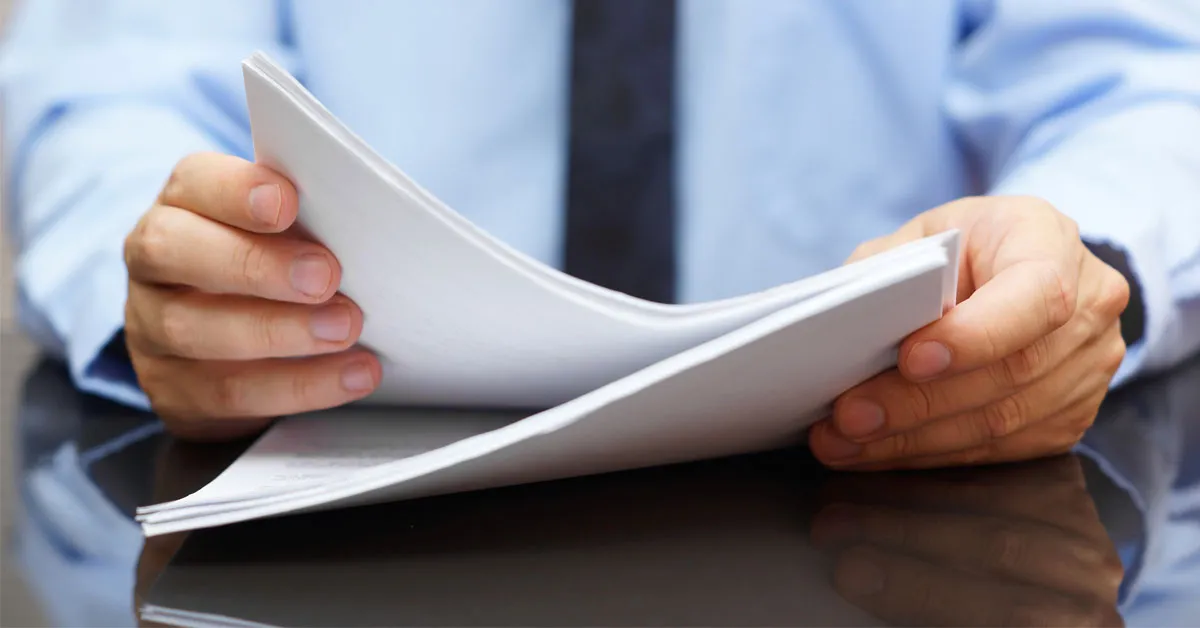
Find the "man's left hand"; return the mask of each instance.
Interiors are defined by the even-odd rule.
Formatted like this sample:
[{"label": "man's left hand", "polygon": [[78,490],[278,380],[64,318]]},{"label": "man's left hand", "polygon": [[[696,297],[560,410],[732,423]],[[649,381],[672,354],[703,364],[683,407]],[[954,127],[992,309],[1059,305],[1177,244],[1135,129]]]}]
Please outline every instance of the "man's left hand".
[{"label": "man's left hand", "polygon": [[846,392],[836,401],[832,417],[813,426],[808,437],[813,453],[828,466],[849,469],[917,468],[1012,461],[1056,454],[1070,450],[1089,428],[1126,352],[1118,320],[1129,300],[1128,282],[1084,247],[1075,223],[1043,200],[1025,197],[965,198],[925,212],[891,235],[862,244],[851,257],[851,261],[956,227],[964,236],[956,306],[939,320],[911,334],[899,347],[898,366]]}]

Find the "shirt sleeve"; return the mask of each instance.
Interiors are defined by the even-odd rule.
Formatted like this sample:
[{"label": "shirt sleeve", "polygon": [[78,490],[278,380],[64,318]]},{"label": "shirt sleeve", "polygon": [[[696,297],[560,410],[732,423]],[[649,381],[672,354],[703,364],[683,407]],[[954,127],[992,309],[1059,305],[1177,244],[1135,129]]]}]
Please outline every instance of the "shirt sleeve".
[{"label": "shirt sleeve", "polygon": [[1136,375],[1174,366],[1200,347],[1200,3],[1169,0],[1076,0],[992,2],[964,2],[964,36],[956,55],[945,100],[946,112],[977,164],[984,188],[990,193],[1034,195],[1048,201],[1078,222],[1084,240],[1109,244],[1124,252],[1143,294],[1145,333],[1130,349],[1113,382],[1115,388]]},{"label": "shirt sleeve", "polygon": [[0,88],[5,95],[4,138],[7,225],[16,250],[15,274],[18,286],[18,315],[25,329],[46,349],[65,358],[75,383],[84,390],[137,406],[148,405],[119,342],[127,291],[123,239],[153,202],[175,163],[189,153],[208,149],[245,156],[252,154],[241,77],[240,60],[260,48],[295,69],[286,41],[283,19],[274,0],[182,0],[164,3],[129,0],[40,0],[18,4],[0,59]]}]

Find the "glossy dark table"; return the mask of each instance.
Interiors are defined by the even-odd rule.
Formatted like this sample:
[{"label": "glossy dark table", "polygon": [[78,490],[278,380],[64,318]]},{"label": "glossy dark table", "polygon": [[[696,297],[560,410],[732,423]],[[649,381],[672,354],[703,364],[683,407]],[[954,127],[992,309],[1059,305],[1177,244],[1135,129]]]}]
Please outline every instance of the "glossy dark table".
[{"label": "glossy dark table", "polygon": [[177,621],[181,610],[213,625],[589,626],[968,625],[1200,625],[1200,361],[1113,394],[1078,453],[1024,464],[913,473],[836,474],[823,470],[803,449],[254,522],[144,541],[130,514],[136,506],[181,496],[205,484],[249,443],[188,446],[165,437],[152,417],[76,393],[61,365],[38,357],[25,340],[8,334],[2,338],[5,545],[3,623],[84,626]]}]

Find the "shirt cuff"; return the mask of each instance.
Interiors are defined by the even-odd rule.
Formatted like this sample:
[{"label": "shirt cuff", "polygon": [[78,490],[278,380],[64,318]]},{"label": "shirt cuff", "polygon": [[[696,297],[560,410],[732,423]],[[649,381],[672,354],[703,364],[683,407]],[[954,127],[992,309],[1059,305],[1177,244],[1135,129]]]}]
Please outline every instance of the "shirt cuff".
[{"label": "shirt cuff", "polygon": [[[191,152],[214,149],[212,142],[177,113],[149,105],[75,110],[47,129],[21,163],[15,216],[21,243],[16,273],[22,299],[22,323],[49,349],[65,357],[73,381],[81,390],[138,408],[149,408],[148,399],[140,388],[119,336],[123,326],[128,282],[123,253],[124,239],[156,197],[178,159]],[[139,128],[139,133],[129,137],[114,136],[113,129]]]},{"label": "shirt cuff", "polygon": [[127,292],[127,276],[119,246],[106,244],[84,258],[79,268],[55,284],[54,290],[49,292],[34,290],[33,309],[48,320],[58,336],[64,339],[60,351],[67,364],[72,380],[80,390],[141,409],[149,409],[148,399],[140,388],[123,344],[124,310]]},{"label": "shirt cuff", "polygon": [[89,272],[91,281],[83,289],[92,292],[84,301],[90,306],[77,311],[73,341],[67,347],[67,361],[72,378],[81,390],[141,409],[149,409],[149,401],[139,385],[123,341],[124,311],[127,295],[127,277],[122,256],[119,252],[101,251],[95,258]]}]

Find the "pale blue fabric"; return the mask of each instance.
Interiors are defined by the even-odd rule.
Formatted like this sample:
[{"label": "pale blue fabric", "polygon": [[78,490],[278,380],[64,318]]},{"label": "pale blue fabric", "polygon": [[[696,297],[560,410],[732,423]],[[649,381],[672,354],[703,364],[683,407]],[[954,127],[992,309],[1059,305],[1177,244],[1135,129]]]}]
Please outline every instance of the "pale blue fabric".
[{"label": "pale blue fabric", "polygon": [[[1085,236],[1126,247],[1145,291],[1148,327],[1145,340],[1131,350],[1116,380],[1171,364],[1200,347],[1200,2],[1190,0],[681,0],[679,96],[680,292],[686,302],[758,290],[838,265],[860,241],[885,234],[924,209],[970,193],[1024,193],[1045,197],[1078,221]],[[171,0],[40,0],[24,2],[13,18],[0,66],[5,103],[5,153],[10,231],[14,232],[23,321],[46,345],[65,354],[77,386],[133,404],[146,403],[127,367],[99,354],[120,327],[126,290],[121,251],[123,237],[154,198],[177,158],[204,149],[251,155],[239,61],[257,48],[282,61],[353,130],[469,219],[538,259],[558,264],[564,171],[569,0]]]}]

